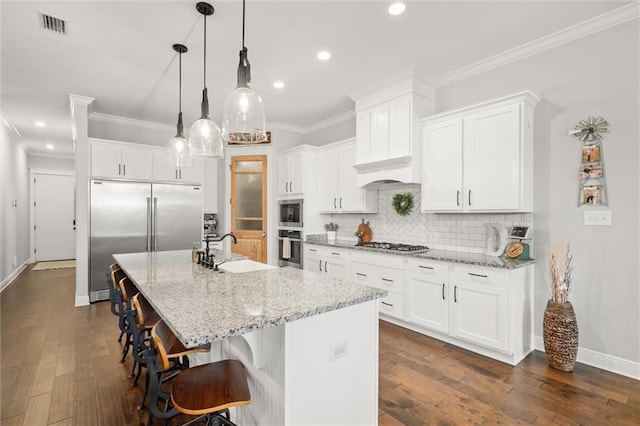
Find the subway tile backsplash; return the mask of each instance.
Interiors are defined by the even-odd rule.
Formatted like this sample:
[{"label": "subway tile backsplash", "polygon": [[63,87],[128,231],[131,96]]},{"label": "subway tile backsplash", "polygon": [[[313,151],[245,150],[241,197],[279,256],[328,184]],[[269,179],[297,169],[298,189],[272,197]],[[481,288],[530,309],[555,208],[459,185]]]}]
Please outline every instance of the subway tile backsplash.
[{"label": "subway tile backsplash", "polygon": [[[411,244],[422,244],[437,249],[460,251],[474,253],[483,253],[485,245],[485,223],[501,223],[508,229],[513,226],[532,226],[533,219],[531,213],[487,214],[454,213],[448,214],[420,213],[421,195],[419,187],[407,187],[407,189],[383,189],[379,190],[377,214],[340,214],[322,215],[325,223],[333,222],[338,224],[338,239],[356,239],[355,232],[363,219],[370,222],[374,240]],[[406,216],[400,216],[393,210],[391,203],[393,196],[400,192],[411,192],[414,196],[415,206],[412,212]]]}]

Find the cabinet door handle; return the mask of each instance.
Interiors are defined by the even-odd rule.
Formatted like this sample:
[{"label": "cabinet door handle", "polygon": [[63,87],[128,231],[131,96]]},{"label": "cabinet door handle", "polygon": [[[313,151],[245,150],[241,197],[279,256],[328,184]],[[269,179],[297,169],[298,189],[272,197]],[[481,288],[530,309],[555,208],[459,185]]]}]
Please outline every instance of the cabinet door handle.
[{"label": "cabinet door handle", "polygon": [[361,277],[367,277],[367,275],[365,274],[359,273],[357,273],[355,274]]},{"label": "cabinet door handle", "polygon": [[314,249],[309,249],[310,252],[315,252],[318,250]]},{"label": "cabinet door handle", "polygon": [[292,182],[289,182],[289,191],[292,192]]},{"label": "cabinet door handle", "polygon": [[118,176],[120,176],[122,174],[121,169],[121,164],[119,164],[118,167]]},{"label": "cabinet door handle", "polygon": [[340,253],[335,252],[331,252],[331,254],[336,256],[340,256]]},{"label": "cabinet door handle", "polygon": [[469,190],[468,193],[468,205],[470,206],[472,205],[471,200],[471,190]]},{"label": "cabinet door handle", "polygon": [[460,206],[460,190],[457,190],[456,199],[457,206]]},{"label": "cabinet door handle", "polygon": [[336,201],[338,199],[334,198],[334,209],[337,208]]},{"label": "cabinet door handle", "polygon": [[176,173],[174,173],[176,181],[178,178],[178,169],[176,169],[173,171]]},{"label": "cabinet door handle", "polygon": [[342,208],[342,197],[340,197],[340,201],[339,204],[341,210]]},{"label": "cabinet door handle", "polygon": [[123,172],[123,176],[126,176],[126,164],[123,164],[122,166]]},{"label": "cabinet door handle", "polygon": [[469,271],[468,275],[482,278],[488,278],[488,276],[486,275],[471,273]]},{"label": "cabinet door handle", "polygon": [[432,267],[420,265],[418,265],[420,269],[421,268],[424,269],[433,270],[434,268]]},{"label": "cabinet door handle", "polygon": [[457,286],[454,286],[454,303],[457,303]]},{"label": "cabinet door handle", "polygon": [[393,283],[395,281],[391,279],[381,278],[382,281],[387,282]]},{"label": "cabinet door handle", "polygon": [[325,261],[325,272],[328,272],[327,265],[327,261]]},{"label": "cabinet door handle", "polygon": [[442,287],[442,299],[445,300],[445,285],[443,282]]},{"label": "cabinet door handle", "polygon": [[322,272],[322,262],[323,261],[319,260],[319,271]]},{"label": "cabinet door handle", "polygon": [[289,192],[288,187],[289,183],[287,181],[285,184],[285,192]]},{"label": "cabinet door handle", "polygon": [[180,168],[179,170],[179,177],[181,181],[182,179],[182,173]]},{"label": "cabinet door handle", "polygon": [[386,302],[382,301],[381,303],[384,305],[389,306],[387,307],[392,307],[395,305],[391,304],[390,304]]}]

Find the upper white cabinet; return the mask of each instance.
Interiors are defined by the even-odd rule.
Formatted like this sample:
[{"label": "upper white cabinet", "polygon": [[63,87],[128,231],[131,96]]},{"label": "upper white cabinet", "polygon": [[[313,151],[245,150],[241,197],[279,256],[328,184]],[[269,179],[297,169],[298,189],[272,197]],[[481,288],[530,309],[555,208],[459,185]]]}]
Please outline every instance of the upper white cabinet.
[{"label": "upper white cabinet", "polygon": [[422,211],[433,211],[437,212],[458,211],[489,212],[493,211],[530,212],[533,206],[533,110],[540,98],[531,92],[524,92],[459,110],[430,117],[422,121],[423,162],[422,185]]},{"label": "upper white cabinet", "polygon": [[280,197],[297,196],[302,196],[305,192],[305,188],[310,187],[309,180],[314,179],[317,168],[317,157],[313,147],[303,146],[281,153],[278,162],[278,193]]},{"label": "upper white cabinet", "polygon": [[375,213],[377,209],[377,191],[358,188],[356,184],[356,172],[353,166],[356,154],[356,148],[354,139],[332,144],[322,147],[318,155],[319,170],[318,175],[318,192],[319,212],[324,213]]},{"label": "upper white cabinet", "polygon": [[180,167],[175,165],[165,151],[166,150],[159,150],[154,152],[154,160],[153,177],[154,181],[164,181],[200,184],[203,180],[202,171],[202,160],[193,160],[191,165],[187,167]]},{"label": "upper white cabinet", "polygon": [[140,180],[151,180],[153,175],[153,151],[149,149],[124,143],[91,140],[91,177],[114,178],[122,178]]},{"label": "upper white cabinet", "polygon": [[420,126],[419,119],[434,112],[433,88],[410,78],[373,93],[350,95],[356,101],[356,154],[354,167],[358,170],[356,181],[357,186],[361,187],[372,182],[382,180],[395,180],[407,183],[420,183]]}]

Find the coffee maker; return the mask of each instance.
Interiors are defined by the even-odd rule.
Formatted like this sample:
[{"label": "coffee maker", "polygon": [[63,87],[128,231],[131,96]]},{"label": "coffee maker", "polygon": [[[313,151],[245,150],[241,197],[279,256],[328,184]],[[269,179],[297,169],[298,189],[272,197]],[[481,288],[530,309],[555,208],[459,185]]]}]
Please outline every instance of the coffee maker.
[{"label": "coffee maker", "polygon": [[217,227],[217,215],[212,213],[204,213],[204,233],[205,237],[207,236],[216,237],[218,236]]}]

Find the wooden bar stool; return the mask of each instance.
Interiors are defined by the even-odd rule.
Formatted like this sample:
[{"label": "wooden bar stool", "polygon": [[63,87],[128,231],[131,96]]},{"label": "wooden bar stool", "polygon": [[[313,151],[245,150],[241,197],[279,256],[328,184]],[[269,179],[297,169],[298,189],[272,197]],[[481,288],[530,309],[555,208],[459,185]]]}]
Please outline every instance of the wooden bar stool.
[{"label": "wooden bar stool", "polygon": [[[159,388],[159,394],[153,397],[152,414],[163,419],[168,419],[180,413],[199,417],[187,423],[189,425],[205,421],[209,424],[216,419],[218,424],[235,425],[230,420],[229,408],[250,404],[250,394],[244,366],[239,360],[223,360],[186,369],[177,374],[171,383],[171,389],[170,394]],[[155,347],[150,353],[155,353],[155,362],[150,362],[149,367],[158,380],[158,370],[165,371],[171,367],[167,349],[173,345],[177,338],[164,321],[159,321],[152,329],[151,333]],[[163,412],[159,411],[157,404],[159,399],[166,400],[170,397],[173,408]]]},{"label": "wooden bar stool", "polygon": [[126,308],[122,300],[122,296],[120,291],[119,282],[123,279],[127,277],[126,273],[116,264],[112,264],[110,267],[110,283],[109,294],[111,305],[111,312],[118,317],[118,325],[121,332],[117,342],[121,342],[125,333],[126,325]]},{"label": "wooden bar stool", "polygon": [[[120,296],[122,300],[122,307],[125,318],[122,331],[125,333],[126,337],[125,345],[124,345],[120,362],[124,362],[130,348],[133,344],[133,333],[136,326],[135,321],[129,321],[126,313],[132,309],[132,297],[139,293],[139,292],[129,277],[125,275],[125,277],[118,281]],[[130,377],[133,377],[134,373],[133,368]],[[134,369],[136,364],[134,363]]]}]

